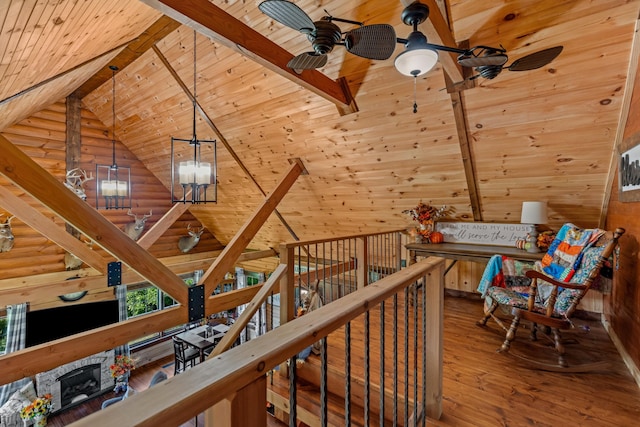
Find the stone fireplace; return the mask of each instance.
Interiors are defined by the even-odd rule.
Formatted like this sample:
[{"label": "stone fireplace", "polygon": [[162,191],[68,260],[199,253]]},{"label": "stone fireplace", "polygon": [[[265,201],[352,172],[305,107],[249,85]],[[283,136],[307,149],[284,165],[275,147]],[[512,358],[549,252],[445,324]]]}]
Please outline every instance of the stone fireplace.
[{"label": "stone fireplace", "polygon": [[114,380],[110,374],[110,365],[114,363],[114,350],[108,350],[85,358],[36,375],[36,382],[37,394],[42,395],[49,392],[53,395],[54,413],[68,408],[112,389],[114,385]]}]

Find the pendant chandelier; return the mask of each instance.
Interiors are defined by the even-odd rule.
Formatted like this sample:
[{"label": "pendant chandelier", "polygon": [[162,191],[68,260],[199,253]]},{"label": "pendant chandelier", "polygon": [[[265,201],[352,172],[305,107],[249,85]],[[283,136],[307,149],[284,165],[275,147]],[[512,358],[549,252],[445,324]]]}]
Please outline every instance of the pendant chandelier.
[{"label": "pendant chandelier", "polygon": [[96,209],[127,209],[131,208],[131,194],[130,167],[117,166],[115,144],[116,146],[115,133],[115,125],[116,121],[115,110],[116,91],[115,86],[115,74],[119,67],[111,65],[109,67],[112,71],[112,165],[106,165],[96,164]]},{"label": "pendant chandelier", "polygon": [[196,67],[196,33],[194,29],[193,72],[193,115],[192,128],[193,134],[191,139],[171,138],[171,195],[173,203],[188,203],[197,204],[217,201],[217,169],[216,140],[202,140],[197,138],[196,129],[197,98],[196,85],[197,74]]}]

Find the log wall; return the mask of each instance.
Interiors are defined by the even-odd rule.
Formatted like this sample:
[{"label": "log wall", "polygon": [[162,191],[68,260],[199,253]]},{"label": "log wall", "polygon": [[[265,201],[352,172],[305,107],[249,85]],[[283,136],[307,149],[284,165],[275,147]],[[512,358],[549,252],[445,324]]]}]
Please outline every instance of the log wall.
[{"label": "log wall", "polygon": [[[2,131],[4,136],[30,156],[41,166],[63,182],[66,174],[65,157],[66,108],[64,102],[59,102]],[[13,250],[0,253],[0,279],[31,276],[65,270],[64,257],[65,251],[55,243],[25,224],[18,217],[11,220],[15,238]],[[146,221],[146,231],[172,207],[169,191],[162,184],[126,147],[116,140],[116,161],[119,166],[131,167],[133,212],[139,215],[153,211],[153,215]],[[95,175],[95,164],[112,164],[111,130],[87,109],[83,109],[81,116],[81,146],[80,167]],[[181,255],[177,242],[180,236],[187,235],[187,225],[200,226],[199,222],[188,210],[151,246],[150,251],[157,258]],[[54,221],[55,226],[64,227],[64,222],[50,211],[2,177],[0,183]],[[222,249],[222,244],[206,229],[199,243],[190,253],[208,252]],[[121,229],[132,220],[125,210],[99,210],[102,214]],[[95,207],[95,179],[86,184],[87,203]],[[0,206],[0,213],[11,215],[11,206]],[[31,301],[32,305],[51,305],[43,301],[35,303]],[[104,251],[105,262],[109,261]]]}]

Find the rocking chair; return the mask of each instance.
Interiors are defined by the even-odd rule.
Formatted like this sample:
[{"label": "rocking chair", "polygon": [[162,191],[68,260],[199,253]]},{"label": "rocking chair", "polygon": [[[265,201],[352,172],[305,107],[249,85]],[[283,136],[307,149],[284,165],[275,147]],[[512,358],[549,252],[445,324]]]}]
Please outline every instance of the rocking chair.
[{"label": "rocking chair", "polygon": [[[580,229],[571,224],[565,224],[541,261],[537,262],[533,269],[524,272],[524,277],[510,277],[502,273],[502,259],[494,259],[500,266],[497,270],[494,264],[492,275],[500,279],[486,283],[487,269],[483,276],[484,288],[482,282],[479,289],[486,298],[484,316],[476,323],[480,326],[485,326],[489,318],[493,318],[506,332],[505,340],[497,351],[511,354],[525,360],[530,366],[540,369],[559,372],[585,372],[603,368],[607,364],[602,362],[569,366],[565,358],[565,350],[560,331],[573,327],[571,319],[578,305],[597,279],[604,264],[611,256],[625,230],[618,227],[614,233],[596,229],[590,230]],[[557,365],[537,361],[509,351],[522,319],[531,322],[530,340],[537,341],[538,325],[543,326],[542,331],[552,342],[558,355]],[[510,308],[513,320],[508,328],[494,313],[499,306]],[[489,270],[492,261],[486,266]]]}]

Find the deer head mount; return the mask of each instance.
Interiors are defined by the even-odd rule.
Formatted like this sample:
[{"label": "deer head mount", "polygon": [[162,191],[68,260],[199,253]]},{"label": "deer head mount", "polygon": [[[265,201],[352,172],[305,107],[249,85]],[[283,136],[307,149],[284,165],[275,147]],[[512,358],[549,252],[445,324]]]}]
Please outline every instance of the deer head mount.
[{"label": "deer head mount", "polygon": [[199,241],[201,236],[206,227],[202,226],[196,229],[192,229],[189,223],[187,228],[188,236],[184,236],[179,238],[178,245],[179,249],[184,253],[188,252],[196,246]]},{"label": "deer head mount", "polygon": [[[15,217],[13,216],[8,217],[6,221],[0,224],[0,252],[7,252],[11,250],[13,246],[14,242],[14,237],[11,226],[11,220]],[[5,214],[0,214],[1,219]]]},{"label": "deer head mount", "polygon": [[140,217],[132,212],[130,208],[127,215],[134,217],[134,221],[126,224],[124,228],[125,234],[135,241],[137,241],[141,235],[144,230],[145,224],[148,218],[152,216],[152,210],[150,210],[149,214],[146,214]]},{"label": "deer head mount", "polygon": [[[77,257],[73,254],[69,252],[65,252],[64,261],[66,271],[73,270],[77,270],[82,266],[83,262],[80,258]],[[88,249],[93,249],[93,241],[89,239],[88,240],[80,239],[90,248]]]},{"label": "deer head mount", "polygon": [[79,197],[83,200],[86,201],[87,198],[84,187],[84,183],[94,179],[93,175],[89,176],[86,171],[79,168],[75,168],[66,172],[66,179],[64,185],[75,193]]}]

